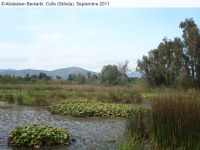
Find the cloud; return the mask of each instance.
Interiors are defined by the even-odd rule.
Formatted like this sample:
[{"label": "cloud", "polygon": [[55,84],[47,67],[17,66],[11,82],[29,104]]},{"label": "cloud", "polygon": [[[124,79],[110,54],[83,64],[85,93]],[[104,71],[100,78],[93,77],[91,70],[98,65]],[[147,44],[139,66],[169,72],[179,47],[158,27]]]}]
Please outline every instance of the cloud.
[{"label": "cloud", "polygon": [[15,49],[19,48],[19,46],[15,44],[5,43],[0,43],[0,49],[3,50],[7,51],[8,50]]},{"label": "cloud", "polygon": [[[68,43],[63,35],[58,33],[45,33],[36,36],[35,42],[26,44],[12,44],[0,43],[0,52],[3,54],[0,59],[2,63],[0,64],[0,68],[6,68],[23,69],[27,68],[40,69],[44,69],[51,70],[64,67],[76,66],[95,71],[99,72],[104,65],[111,64],[116,64],[125,61],[127,55],[122,56],[120,50],[115,51],[115,54],[111,49],[106,46],[100,47],[102,46],[87,46],[87,42],[85,46],[82,42],[74,41],[75,42]],[[6,49],[6,51],[2,51],[2,47]]]},{"label": "cloud", "polygon": [[50,43],[59,41],[63,36],[62,34],[53,32],[54,33],[48,33],[36,34],[35,36],[38,41],[44,43]]},{"label": "cloud", "polygon": [[[129,32],[123,31],[125,29],[122,23],[115,20],[115,23],[109,24],[108,18],[105,15],[98,19],[99,13],[90,16],[90,18],[84,17],[89,13],[75,11],[68,13],[61,10],[57,11],[51,10],[46,11],[40,10],[36,11],[34,10],[30,10],[26,12],[30,14],[27,18],[26,14],[23,20],[18,21],[18,19],[14,20],[6,20],[7,24],[11,24],[13,29],[10,34],[6,34],[7,38],[4,36],[0,37],[0,48],[1,58],[0,68],[6,68],[23,69],[27,68],[40,69],[45,69],[50,70],[64,67],[77,66],[96,71],[100,71],[103,66],[109,64],[116,64],[120,62],[124,62],[126,59],[130,60],[138,55],[138,53],[134,53],[134,48],[136,48],[136,52],[140,44],[136,43]],[[15,37],[14,34],[19,35],[19,38]],[[12,28],[6,26],[6,30]],[[23,9],[21,15],[25,14]],[[142,45],[145,45],[144,39]],[[51,15],[51,19],[49,19],[49,15]],[[107,20],[101,19],[105,17]],[[5,41],[8,43],[1,43]],[[15,13],[11,14],[15,16]]]}]

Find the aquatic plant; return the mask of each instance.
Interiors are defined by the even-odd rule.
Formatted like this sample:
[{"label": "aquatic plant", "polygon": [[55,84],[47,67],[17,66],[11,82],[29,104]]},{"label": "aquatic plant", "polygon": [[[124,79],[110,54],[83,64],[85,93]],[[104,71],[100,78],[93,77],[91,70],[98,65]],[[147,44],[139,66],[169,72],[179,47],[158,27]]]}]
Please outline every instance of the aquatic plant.
[{"label": "aquatic plant", "polygon": [[[139,112],[139,108],[131,104],[122,104],[110,103],[106,103],[98,102],[94,100],[79,100],[77,101],[68,101],[62,104],[57,104],[49,106],[47,108],[48,111],[53,114],[58,114],[71,116],[80,117],[93,117],[91,116],[100,117],[128,117],[130,114],[134,114]],[[146,111],[147,113],[148,109],[143,109],[145,113]]]},{"label": "aquatic plant", "polygon": [[58,127],[54,127],[43,125],[30,124],[28,125],[22,126],[18,126],[10,132],[8,139],[10,145],[19,147],[20,146],[26,146],[30,147],[39,148],[43,145],[51,145],[60,144],[64,145],[69,143],[69,133]]}]

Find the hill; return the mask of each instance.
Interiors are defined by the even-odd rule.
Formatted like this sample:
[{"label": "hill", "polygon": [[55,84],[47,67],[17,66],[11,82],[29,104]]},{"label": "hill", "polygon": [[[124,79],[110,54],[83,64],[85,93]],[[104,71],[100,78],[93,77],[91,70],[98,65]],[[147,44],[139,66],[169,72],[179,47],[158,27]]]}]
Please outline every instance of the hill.
[{"label": "hill", "polygon": [[134,78],[141,78],[142,75],[140,75],[142,74],[136,71],[132,71],[134,72],[131,72],[127,74],[129,76],[127,77]]},{"label": "hill", "polygon": [[98,73],[91,71],[81,68],[77,67],[68,67],[70,68],[65,68],[53,70],[52,71],[42,70],[25,69],[23,70],[6,69],[0,69],[0,74],[3,75],[9,75],[25,77],[28,73],[30,76],[35,75],[39,75],[40,72],[42,72],[48,75],[48,76],[52,76],[55,80],[56,76],[59,76],[63,78],[61,79],[67,79],[69,74],[76,73],[76,74],[80,73],[86,76],[88,72],[91,72],[91,74],[95,74],[97,75]]},{"label": "hill", "polygon": [[[99,73],[91,71],[78,67],[69,67],[67,68],[58,69],[50,71],[44,70],[25,69],[21,70],[9,69],[0,69],[0,74],[3,75],[9,75],[25,77],[28,73],[30,76],[35,75],[39,75],[40,72],[42,72],[48,75],[48,76],[52,76],[54,80],[57,77],[55,76],[59,76],[63,79],[67,79],[69,74],[75,74],[73,73],[77,74],[80,73],[86,76],[89,71],[92,75],[93,74],[97,75]],[[132,72],[127,74],[129,78],[130,77],[136,77],[140,78],[141,76],[141,74],[139,72],[135,71]]]}]

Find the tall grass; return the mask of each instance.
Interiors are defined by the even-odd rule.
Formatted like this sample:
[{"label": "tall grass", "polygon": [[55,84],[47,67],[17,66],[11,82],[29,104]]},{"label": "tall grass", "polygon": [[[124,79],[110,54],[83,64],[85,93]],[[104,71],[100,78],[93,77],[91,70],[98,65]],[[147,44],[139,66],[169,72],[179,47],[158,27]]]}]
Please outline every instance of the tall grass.
[{"label": "tall grass", "polygon": [[138,137],[136,133],[134,136],[130,134],[133,134],[131,133],[127,135],[127,139],[120,144],[119,146],[119,150],[145,150],[145,139],[142,139],[138,140]]},{"label": "tall grass", "polygon": [[[64,100],[69,99],[94,99],[103,102],[125,103],[141,103],[142,99],[141,98],[141,90],[136,89],[138,88],[129,87],[115,86],[107,87],[99,85],[72,85],[50,84],[10,84],[6,85],[2,84],[4,85],[0,85],[0,100],[6,100],[6,101],[13,100],[13,102],[17,102],[19,104],[32,105],[36,105],[42,102],[41,104],[44,105],[44,100],[46,100],[45,105]],[[6,99],[5,99],[5,95],[13,95],[14,98],[6,97]],[[23,98],[19,97],[18,99],[17,95],[21,95]]]},{"label": "tall grass", "polygon": [[137,136],[137,140],[146,139],[148,140],[150,138],[151,130],[151,111],[149,108],[148,111],[144,111],[144,109],[140,108],[138,112],[139,113],[133,114],[131,114],[128,118],[127,123],[128,135],[133,137],[136,138]]},{"label": "tall grass", "polygon": [[151,131],[151,127],[152,123],[151,120],[152,116],[151,115],[151,110],[146,111],[145,112],[143,108],[139,108],[141,109],[137,112],[139,113],[132,114],[128,117],[127,122],[127,137],[125,141],[120,145],[119,149],[122,150],[149,150],[150,146]]},{"label": "tall grass", "polygon": [[199,95],[198,93],[189,91],[188,94],[182,93],[173,93],[162,95],[155,97],[152,103],[153,126],[153,138],[152,140],[154,144],[154,148],[159,149],[164,149],[174,150],[178,149],[191,150],[199,150],[200,148],[200,104]]},{"label": "tall grass", "polygon": [[147,142],[147,145],[151,145],[151,149],[156,150],[200,150],[200,93],[196,90],[189,89],[191,90],[181,90],[169,91],[169,93],[163,92],[159,95],[152,97],[152,110],[147,114],[142,112],[131,116],[128,118],[127,123],[128,135],[129,139],[127,144],[123,144],[122,150],[125,145],[129,147],[125,147],[125,149],[134,149],[136,145]]}]

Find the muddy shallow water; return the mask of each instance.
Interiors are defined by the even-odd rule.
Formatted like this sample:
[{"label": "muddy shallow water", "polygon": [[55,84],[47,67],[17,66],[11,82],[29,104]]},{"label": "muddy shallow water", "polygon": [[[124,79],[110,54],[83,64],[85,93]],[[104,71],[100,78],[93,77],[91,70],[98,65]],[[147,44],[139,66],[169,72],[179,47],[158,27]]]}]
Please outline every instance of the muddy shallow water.
[{"label": "muddy shallow water", "polygon": [[[0,101],[0,150],[12,150],[12,148],[8,146],[7,139],[9,133],[11,129],[18,125],[28,124],[29,123],[42,124],[62,127],[67,130],[68,130],[71,135],[71,139],[76,139],[68,146],[52,147],[44,148],[42,149],[71,150],[78,150],[76,149],[85,150],[93,150],[98,149],[96,150],[109,149],[118,149],[117,146],[123,138],[125,131],[125,124],[126,120],[122,118],[79,118],[69,117],[57,115],[52,115],[43,107],[34,107],[9,105]],[[28,147],[23,150],[28,150]]]}]

